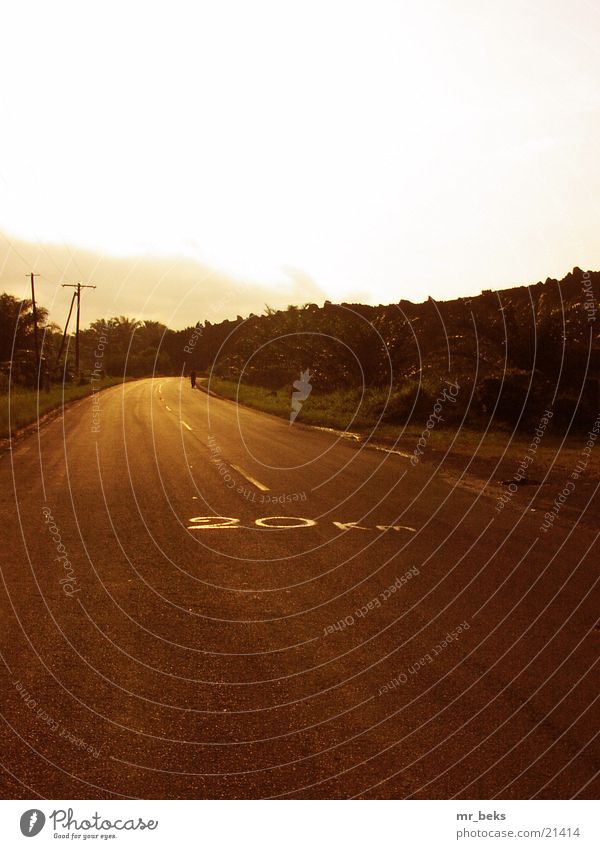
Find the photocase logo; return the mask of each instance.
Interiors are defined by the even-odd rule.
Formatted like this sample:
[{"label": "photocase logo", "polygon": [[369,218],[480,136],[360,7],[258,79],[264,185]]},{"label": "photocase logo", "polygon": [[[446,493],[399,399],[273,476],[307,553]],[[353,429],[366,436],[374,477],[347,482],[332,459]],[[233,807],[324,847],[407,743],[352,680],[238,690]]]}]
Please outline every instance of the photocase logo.
[{"label": "photocase logo", "polygon": [[300,379],[294,382],[293,387],[297,390],[292,393],[292,410],[290,414],[290,425],[294,422],[302,407],[303,402],[308,398],[312,390],[312,386],[310,382],[311,376],[309,369],[304,370],[306,371],[301,372]]},{"label": "photocase logo", "polygon": [[38,809],[30,809],[23,813],[20,820],[20,826],[22,834],[27,837],[33,837],[40,833],[44,826],[46,818],[43,812]]}]

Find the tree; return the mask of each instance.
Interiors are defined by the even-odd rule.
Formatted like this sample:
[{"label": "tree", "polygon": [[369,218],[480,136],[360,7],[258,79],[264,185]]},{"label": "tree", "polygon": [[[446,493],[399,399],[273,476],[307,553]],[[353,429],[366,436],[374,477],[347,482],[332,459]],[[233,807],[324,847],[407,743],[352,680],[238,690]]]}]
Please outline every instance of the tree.
[{"label": "tree", "polygon": [[[32,300],[20,300],[4,292],[0,297],[0,361],[7,361],[13,359],[13,353],[34,349]],[[47,323],[48,311],[44,308],[37,305],[38,327],[42,331]]]}]

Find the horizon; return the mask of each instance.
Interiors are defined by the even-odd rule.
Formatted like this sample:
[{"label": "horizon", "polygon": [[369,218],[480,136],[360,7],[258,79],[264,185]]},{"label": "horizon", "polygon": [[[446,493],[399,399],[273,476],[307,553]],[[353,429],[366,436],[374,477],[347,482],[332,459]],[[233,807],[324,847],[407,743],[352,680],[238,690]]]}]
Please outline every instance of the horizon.
[{"label": "horizon", "polygon": [[[143,321],[159,321],[172,330],[180,330],[208,320],[212,323],[263,313],[267,305],[278,310],[286,309],[289,305],[301,306],[305,303],[359,303],[371,306],[386,306],[405,300],[418,304],[432,298],[438,302],[477,297],[485,290],[504,291],[523,286],[530,286],[548,279],[562,280],[576,268],[591,272],[596,270],[576,263],[558,274],[544,273],[534,280],[508,281],[501,287],[487,286],[482,279],[476,287],[446,293],[439,299],[427,292],[416,299],[410,297],[401,286],[396,300],[332,298],[307,275],[296,269],[289,269],[286,288],[272,289],[259,281],[243,280],[184,256],[109,256],[64,245],[25,243],[0,231],[0,237],[6,247],[6,254],[0,262],[0,279],[3,292],[22,299],[30,299],[29,270],[40,274],[36,286],[36,301],[49,310],[49,320],[63,324],[71,297],[71,290],[62,288],[62,283],[102,281],[97,289],[82,300],[82,327],[87,328],[95,320],[125,315]],[[142,277],[152,275],[150,291],[142,302],[137,294],[129,296],[125,285],[132,273]],[[216,286],[217,293],[203,291],[202,286],[208,280]],[[110,291],[110,282],[116,279],[116,296]],[[183,294],[183,299],[173,297],[174,287]],[[185,308],[190,311],[185,319],[180,314]],[[60,260],[65,270],[59,275]],[[27,255],[36,257],[29,262]],[[86,275],[84,268],[92,271]]]}]

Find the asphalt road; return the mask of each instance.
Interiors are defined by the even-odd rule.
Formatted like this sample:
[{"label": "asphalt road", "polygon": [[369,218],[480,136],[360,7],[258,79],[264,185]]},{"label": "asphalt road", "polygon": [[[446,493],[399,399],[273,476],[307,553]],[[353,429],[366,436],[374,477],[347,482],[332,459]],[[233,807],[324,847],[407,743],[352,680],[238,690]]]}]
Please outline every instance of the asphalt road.
[{"label": "asphalt road", "polygon": [[590,505],[581,523],[561,518],[547,535],[540,532],[540,513],[526,507],[523,495],[499,514],[494,510],[497,494],[466,477],[458,483],[428,458],[414,468],[405,456],[358,445],[333,433],[303,427],[208,396],[175,377],[128,383],[77,403],[0,458],[0,493],[3,515],[1,621],[2,796],[12,798],[401,798],[590,798],[598,795],[598,536],[597,505]]}]

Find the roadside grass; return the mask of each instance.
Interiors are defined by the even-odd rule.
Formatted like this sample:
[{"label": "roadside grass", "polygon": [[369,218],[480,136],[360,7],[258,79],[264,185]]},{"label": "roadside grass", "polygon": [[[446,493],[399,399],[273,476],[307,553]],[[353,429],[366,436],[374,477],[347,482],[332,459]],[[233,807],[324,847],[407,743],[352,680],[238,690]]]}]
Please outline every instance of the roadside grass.
[{"label": "roadside grass", "polygon": [[[0,394],[0,438],[8,438],[21,428],[33,423],[47,413],[67,403],[92,394],[92,384],[76,385],[68,385],[57,384],[52,386],[48,392],[15,387],[8,393]],[[109,377],[94,383],[94,390],[104,389],[123,382],[123,377]]]},{"label": "roadside grass", "polygon": [[[296,420],[300,423],[358,432],[368,428],[369,422],[365,410],[365,403],[361,404],[361,393],[355,390],[347,391],[340,390],[323,395],[312,394],[303,405],[302,409]],[[285,389],[271,390],[263,387],[240,384],[232,381],[211,377],[207,385],[212,390],[232,400],[236,400],[247,406],[289,419],[291,410],[291,392]]]},{"label": "roadside grass", "polygon": [[[372,438],[388,446],[393,445],[397,450],[412,454],[423,431],[433,405],[429,400],[416,408],[410,424],[393,424],[379,419],[386,406],[387,392],[370,388],[362,396],[359,390],[337,391],[321,395],[313,394],[305,401],[297,418],[296,423],[332,428]],[[517,472],[518,464],[526,457],[534,435],[535,425],[516,432],[507,425],[496,423],[491,427],[479,427],[471,422],[461,426],[456,414],[449,410],[453,417],[429,431],[424,458],[428,455],[449,453],[463,459],[468,458],[494,463],[502,457],[502,467],[510,478]],[[533,452],[533,461],[527,473],[533,478],[543,477],[544,469],[573,469],[580,458],[587,436],[580,433],[571,434],[563,441],[563,435],[552,431],[551,425]],[[234,381],[212,377],[205,384],[218,394],[253,408],[289,419],[291,407],[291,390],[286,388],[275,391],[263,387],[240,384]],[[399,411],[410,408],[412,399],[396,396],[392,401]],[[600,476],[597,464],[590,464],[587,473],[591,478]]]}]

